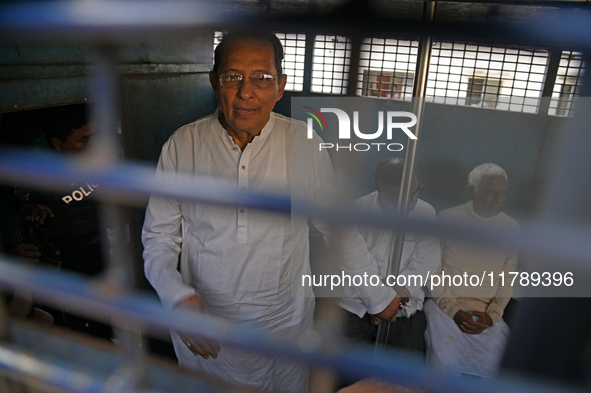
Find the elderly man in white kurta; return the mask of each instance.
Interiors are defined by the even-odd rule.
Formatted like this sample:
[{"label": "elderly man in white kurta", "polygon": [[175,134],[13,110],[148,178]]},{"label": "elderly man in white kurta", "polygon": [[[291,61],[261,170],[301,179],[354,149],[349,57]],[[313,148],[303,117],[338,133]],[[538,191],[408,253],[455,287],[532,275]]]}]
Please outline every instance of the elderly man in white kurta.
[{"label": "elderly man in white kurta", "polygon": [[[256,326],[277,338],[296,341],[311,326],[315,300],[310,289],[293,284],[301,281],[301,274],[310,274],[307,218],[259,212],[241,206],[218,208],[202,204],[152,196],[147,210],[143,233],[145,267],[146,275],[165,305],[199,312],[205,310],[237,322]],[[176,173],[189,173],[199,177],[212,177],[229,181],[240,190],[270,190],[316,201],[325,199],[332,176],[332,167],[328,155],[310,147],[312,142],[317,146],[321,140],[315,135],[312,141],[306,139],[306,125],[272,112],[275,103],[281,98],[286,81],[280,67],[283,52],[280,43],[271,32],[235,31],[227,34],[216,50],[214,71],[210,73],[210,81],[220,106],[216,113],[178,129],[164,145],[158,166],[159,176],[172,176]],[[308,370],[303,365],[280,358],[245,351],[190,337],[173,335],[173,341],[180,365],[217,376],[238,385],[267,391],[305,392],[308,384]],[[362,288],[357,289],[367,301],[370,313],[393,320],[398,310],[399,299],[391,288]],[[354,264],[345,266],[348,272],[365,271],[372,275],[377,269],[359,233],[351,231],[346,239],[344,253]],[[181,253],[181,272],[176,271],[179,253]]]},{"label": "elderly man in white kurta", "polygon": [[[454,372],[486,377],[493,377],[497,370],[509,336],[509,328],[502,319],[504,309],[510,299],[513,289],[505,280],[505,286],[501,286],[499,274],[504,272],[506,277],[512,277],[509,273],[517,271],[518,255],[517,250],[487,247],[468,243],[452,238],[442,238],[442,259],[438,274],[444,271],[446,275],[474,275],[479,276],[492,274],[495,282],[486,281],[480,286],[445,286],[436,288],[433,292],[434,300],[427,301],[424,307],[428,323],[426,335],[428,359],[433,366]],[[519,226],[517,222],[502,211],[505,205],[507,192],[507,176],[504,170],[495,164],[482,164],[469,173],[467,191],[471,201],[467,203],[439,212],[439,219],[468,226],[505,230],[511,233],[519,233]]]}]

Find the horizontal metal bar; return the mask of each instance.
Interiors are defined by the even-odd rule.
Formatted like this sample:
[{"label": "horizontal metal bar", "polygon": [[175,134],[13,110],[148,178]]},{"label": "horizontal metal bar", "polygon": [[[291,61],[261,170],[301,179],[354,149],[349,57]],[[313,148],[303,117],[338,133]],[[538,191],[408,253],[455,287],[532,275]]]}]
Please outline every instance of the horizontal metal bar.
[{"label": "horizontal metal bar", "polygon": [[197,178],[187,175],[175,175],[176,179],[155,178],[153,167],[129,163],[119,163],[102,168],[97,165],[58,157],[52,154],[44,155],[0,149],[0,180],[11,183],[32,186],[54,191],[61,188],[66,189],[70,184],[92,182],[99,185],[92,194],[98,198],[114,203],[144,206],[149,195],[156,195],[223,206],[241,206],[280,213],[303,215],[342,224],[360,224],[427,233],[436,236],[445,236],[488,245],[517,248],[525,252],[542,257],[539,267],[544,267],[543,260],[559,260],[561,268],[575,268],[586,273],[579,280],[591,279],[588,259],[591,254],[591,228],[552,221],[539,221],[520,219],[522,234],[517,236],[509,235],[505,231],[461,226],[442,222],[424,222],[398,216],[368,212],[349,206],[341,208],[315,205],[307,201],[293,199],[288,195],[280,195],[255,191],[241,192],[234,185],[220,180]]},{"label": "horizontal metal bar", "polygon": [[566,48],[583,51],[591,46],[591,37],[588,33],[588,27],[591,23],[591,15],[586,12],[580,12],[574,20],[572,16],[561,15],[561,9],[556,9],[556,19],[550,20],[515,22],[489,22],[485,28],[480,23],[437,21],[429,25],[419,21],[396,20],[377,17],[371,19],[355,18],[350,19],[325,16],[300,16],[278,17],[265,22],[273,28],[281,27],[282,31],[292,31],[303,32],[310,31],[318,33],[318,25],[324,26],[320,34],[329,34],[348,35],[358,31],[366,37],[386,37],[416,39],[422,34],[430,34],[436,41],[447,40],[460,40],[482,44],[491,43],[499,43],[511,45],[525,45],[543,48]]},{"label": "horizontal metal bar", "polygon": [[36,355],[25,353],[16,346],[0,346],[0,374],[4,374],[8,377],[14,380],[21,381],[29,386],[31,382],[36,380],[43,383],[43,388],[51,387],[66,390],[71,392],[88,393],[99,393],[104,392],[104,381],[98,376],[92,374],[80,367],[76,368],[69,364],[52,360],[43,359]]},{"label": "horizontal metal bar", "polygon": [[431,35],[438,39],[443,37],[456,38],[469,37],[470,41],[493,40],[514,43],[517,36],[521,44],[539,45],[543,47],[568,46],[577,49],[591,47],[591,37],[588,33],[588,27],[591,23],[588,3],[566,3],[562,6],[556,2],[551,3],[552,20],[544,19],[522,22],[490,22],[484,29],[482,24],[441,21],[428,24],[415,20],[404,20],[388,18],[372,14],[317,14],[279,15],[274,17],[262,17],[246,12],[231,12],[224,8],[224,3],[182,1],[178,0],[164,2],[150,1],[75,1],[16,2],[0,5],[0,39],[7,40],[23,39],[35,41],[45,41],[53,39],[98,42],[122,42],[150,35],[189,32],[197,28],[223,28],[242,23],[247,23],[279,28],[283,31],[318,31],[318,26],[323,26],[322,30],[327,33],[349,34],[354,31],[367,36],[384,33],[417,36],[422,33]]},{"label": "horizontal metal bar", "polygon": [[[75,39],[116,37],[121,31],[156,32],[165,29],[174,31],[208,25],[216,21],[233,20],[229,16],[220,12],[213,2],[202,1],[170,0],[165,3],[153,0],[143,1],[134,0],[122,1],[96,1],[73,0],[69,1],[18,2],[8,3],[0,5],[0,31],[7,33],[17,32],[33,38],[35,34],[29,34],[33,29],[37,33],[44,31],[51,35],[64,36],[77,32],[86,34],[75,38]],[[120,36],[118,42],[127,38]]]},{"label": "horizontal metal bar", "polygon": [[573,7],[578,8],[591,6],[588,0],[454,0],[453,3],[485,4],[494,4],[512,6],[528,6],[551,7]]},{"label": "horizontal metal bar", "polygon": [[168,332],[169,328],[181,333],[196,335],[219,341],[223,345],[231,345],[258,352],[285,356],[323,367],[330,367],[341,372],[362,377],[372,376],[403,385],[411,385],[433,392],[452,392],[465,393],[477,391],[484,393],[519,393],[525,391],[535,391],[541,393],[574,392],[574,390],[556,387],[531,381],[508,379],[484,384],[460,378],[442,378],[441,374],[425,367],[421,359],[410,356],[392,353],[374,356],[370,348],[350,345],[337,348],[324,348],[321,338],[313,331],[297,342],[288,342],[267,337],[264,332],[244,325],[235,325],[231,321],[207,314],[198,315],[178,310],[167,310],[152,296],[118,292],[117,288],[102,287],[100,282],[93,282],[72,273],[62,272],[57,276],[54,271],[40,267],[32,268],[0,259],[0,286],[12,288],[27,288],[40,299],[50,302],[60,302],[73,311],[109,322],[111,318],[122,319],[142,329],[150,329],[160,333]]},{"label": "horizontal metal bar", "polygon": [[[40,392],[48,392],[48,385],[63,388],[69,391],[80,393],[99,389],[100,392],[131,392],[154,393],[162,392],[189,393],[199,392],[208,393],[227,393],[241,389],[232,389],[225,383],[216,383],[210,378],[205,378],[200,374],[192,374],[176,367],[172,361],[151,357],[138,361],[127,358],[121,346],[90,339],[84,335],[71,334],[53,329],[46,329],[31,322],[11,321],[9,328],[11,344],[4,343],[0,348],[0,382],[3,373],[8,380],[20,380],[36,392],[38,386]],[[142,366],[146,367],[144,376],[137,370]]]}]

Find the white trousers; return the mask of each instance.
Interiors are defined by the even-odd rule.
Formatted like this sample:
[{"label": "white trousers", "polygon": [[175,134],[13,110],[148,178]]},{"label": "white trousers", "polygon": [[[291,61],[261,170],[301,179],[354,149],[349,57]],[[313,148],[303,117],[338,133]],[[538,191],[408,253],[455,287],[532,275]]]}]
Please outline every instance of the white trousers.
[{"label": "white trousers", "polygon": [[427,352],[427,361],[433,367],[457,373],[469,374],[489,378],[495,377],[510,334],[507,324],[501,320],[477,335],[463,333],[456,324],[432,299],[428,299],[423,306],[427,319],[427,329],[425,333]]}]

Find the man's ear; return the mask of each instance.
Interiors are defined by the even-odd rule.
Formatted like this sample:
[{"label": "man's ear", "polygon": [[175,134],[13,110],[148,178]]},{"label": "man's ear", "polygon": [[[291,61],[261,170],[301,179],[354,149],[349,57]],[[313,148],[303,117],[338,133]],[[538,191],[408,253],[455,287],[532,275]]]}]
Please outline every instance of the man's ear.
[{"label": "man's ear", "polygon": [[278,81],[278,90],[277,101],[279,101],[282,97],[284,93],[285,85],[286,87],[287,75],[285,74],[284,73]]},{"label": "man's ear", "polygon": [[466,188],[466,191],[471,201],[475,199],[475,192],[476,192],[474,187],[470,185],[469,184]]},{"label": "man's ear", "polygon": [[209,74],[209,79],[215,96],[218,100],[219,102],[219,98],[218,91],[219,87],[217,75],[214,71],[210,71]]},{"label": "man's ear", "polygon": [[62,150],[62,147],[63,143],[60,139],[56,137],[52,137],[49,142],[50,145],[52,149],[57,150]]}]

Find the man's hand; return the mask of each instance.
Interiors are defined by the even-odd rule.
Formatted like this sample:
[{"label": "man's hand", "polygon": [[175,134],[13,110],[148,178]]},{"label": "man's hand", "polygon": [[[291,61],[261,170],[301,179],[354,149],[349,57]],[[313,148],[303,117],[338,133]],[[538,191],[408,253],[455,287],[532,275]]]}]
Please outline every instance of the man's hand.
[{"label": "man's hand", "polygon": [[[196,337],[184,336],[180,335],[181,339],[184,343],[195,356],[199,355],[206,359],[210,356],[215,359],[220,351],[220,346],[216,341],[206,340]],[[180,302],[176,307],[185,310],[200,313],[209,311],[207,305],[203,299],[196,295],[194,295]]]},{"label": "man's hand", "polygon": [[[463,333],[470,334],[480,334],[487,328],[493,324],[492,319],[488,314],[481,312],[475,312],[477,311],[469,312],[459,310],[454,317],[454,321],[458,326]],[[480,318],[478,322],[473,320],[472,316],[476,316]]]},{"label": "man's hand", "polygon": [[372,315],[372,322],[375,326],[383,321],[394,322],[396,321],[396,315],[399,310],[399,305],[402,299],[397,295],[386,308],[378,314]]},{"label": "man's hand", "polygon": [[54,250],[54,255],[52,256],[47,255],[39,253],[38,247],[32,244],[22,243],[18,243],[7,248],[7,254],[22,258],[31,263],[36,264],[42,262],[48,265],[52,266],[58,270],[61,266],[61,262],[59,259],[60,253],[58,250]]},{"label": "man's hand", "polygon": [[38,263],[41,256],[41,254],[36,246],[32,244],[19,243],[12,246],[8,247],[7,252],[8,254],[28,260],[29,262]]},{"label": "man's hand", "polygon": [[473,311],[469,313],[471,316],[475,316],[478,317],[478,323],[483,324],[489,327],[493,325],[493,321],[491,316],[488,314],[484,312]]},{"label": "man's hand", "polygon": [[402,286],[397,286],[396,285],[395,290],[397,294],[400,298],[400,301],[404,307],[412,297],[412,295],[411,294],[406,287]]}]

